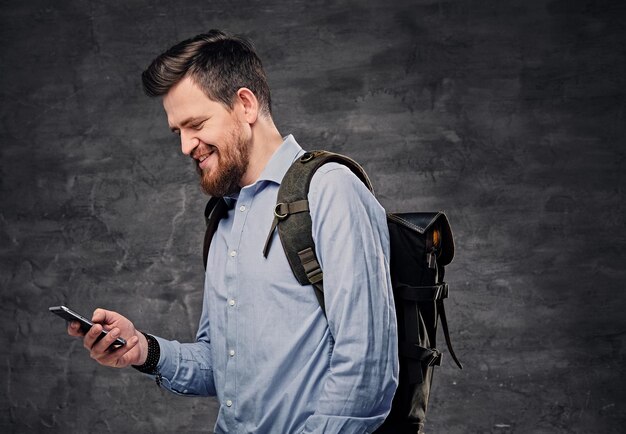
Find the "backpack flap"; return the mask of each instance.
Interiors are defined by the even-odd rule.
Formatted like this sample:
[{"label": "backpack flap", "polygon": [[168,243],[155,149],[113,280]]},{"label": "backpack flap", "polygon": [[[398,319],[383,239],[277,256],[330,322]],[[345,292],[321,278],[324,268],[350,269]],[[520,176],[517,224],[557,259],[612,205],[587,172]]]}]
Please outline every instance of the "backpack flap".
[{"label": "backpack flap", "polygon": [[432,228],[434,228],[434,242],[437,246],[438,253],[437,256],[437,262],[439,266],[446,266],[452,262],[454,255],[454,243],[451,228],[447,217],[443,211],[437,212],[426,212],[400,213],[388,214],[388,219],[414,230],[418,233],[423,236]]}]

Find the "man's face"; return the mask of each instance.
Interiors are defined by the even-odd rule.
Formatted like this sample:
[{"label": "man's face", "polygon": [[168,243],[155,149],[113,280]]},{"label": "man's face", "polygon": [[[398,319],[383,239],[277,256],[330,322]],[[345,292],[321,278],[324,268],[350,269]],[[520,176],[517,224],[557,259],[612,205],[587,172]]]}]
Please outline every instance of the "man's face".
[{"label": "man's face", "polygon": [[234,193],[239,190],[241,181],[248,167],[250,148],[250,139],[245,137],[243,123],[237,118],[235,110],[228,110],[222,104],[209,99],[190,78],[185,77],[164,96],[163,103],[167,115],[170,128],[180,136],[182,152],[194,159],[197,170],[201,178],[201,187],[208,195],[220,197]]}]

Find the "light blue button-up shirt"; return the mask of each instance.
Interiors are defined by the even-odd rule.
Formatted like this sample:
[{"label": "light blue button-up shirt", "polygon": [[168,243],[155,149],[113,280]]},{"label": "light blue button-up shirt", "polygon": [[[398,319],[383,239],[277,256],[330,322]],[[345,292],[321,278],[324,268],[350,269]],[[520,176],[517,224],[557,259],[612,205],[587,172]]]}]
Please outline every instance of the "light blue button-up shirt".
[{"label": "light blue button-up shirt", "polygon": [[209,252],[202,313],[196,342],[183,344],[157,337],[162,354],[158,366],[165,387],[175,393],[190,395],[216,395],[221,404],[214,432],[272,434],[295,433],[367,433],[382,423],[389,410],[397,383],[398,370],[396,321],[389,275],[389,237],[384,210],[358,178],[345,167],[332,162],[321,167],[313,177],[308,195],[317,255],[323,271],[327,318],[322,312],[312,286],[301,286],[294,277],[279,240],[274,239],[267,259],[261,252],[273,221],[273,210],[282,178],[291,164],[303,151],[292,136],[288,136],[273,156],[256,182],[241,189],[234,206],[220,223]]}]

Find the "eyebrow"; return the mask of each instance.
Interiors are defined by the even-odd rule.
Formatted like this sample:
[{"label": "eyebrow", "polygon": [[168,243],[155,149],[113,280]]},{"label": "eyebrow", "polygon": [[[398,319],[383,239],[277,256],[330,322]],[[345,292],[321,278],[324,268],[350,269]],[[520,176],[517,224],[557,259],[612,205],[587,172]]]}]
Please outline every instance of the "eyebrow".
[{"label": "eyebrow", "polygon": [[[201,119],[206,121],[206,117],[190,117],[181,122],[180,126],[183,127],[187,127],[187,126],[196,122]],[[175,132],[179,130],[179,127],[170,126],[170,131]]]}]

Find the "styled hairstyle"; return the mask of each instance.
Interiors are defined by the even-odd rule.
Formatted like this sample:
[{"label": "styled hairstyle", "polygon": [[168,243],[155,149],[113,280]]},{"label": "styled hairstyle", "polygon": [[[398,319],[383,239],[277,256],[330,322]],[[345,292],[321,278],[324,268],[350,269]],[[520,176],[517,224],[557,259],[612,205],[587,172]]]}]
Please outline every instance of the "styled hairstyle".
[{"label": "styled hairstyle", "polygon": [[211,100],[223,103],[226,108],[232,109],[236,92],[243,87],[250,89],[259,101],[261,112],[271,116],[271,102],[270,91],[262,64],[251,43],[243,38],[227,34],[219,30],[211,30],[175,45],[157,57],[142,74],[142,82],[145,93],[152,97],[165,95],[174,85],[187,76],[193,80]]}]

